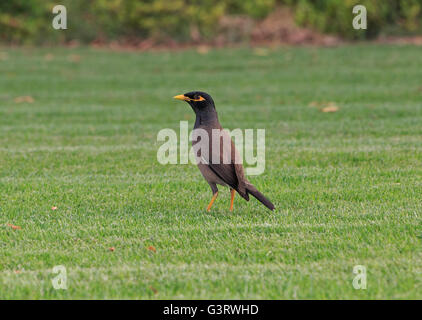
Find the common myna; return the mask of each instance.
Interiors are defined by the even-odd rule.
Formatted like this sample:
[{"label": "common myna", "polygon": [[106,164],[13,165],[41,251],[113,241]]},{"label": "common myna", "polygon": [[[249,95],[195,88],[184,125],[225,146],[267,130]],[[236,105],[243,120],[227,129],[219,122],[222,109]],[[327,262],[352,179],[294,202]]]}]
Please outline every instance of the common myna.
[{"label": "common myna", "polygon": [[[212,189],[213,195],[206,211],[209,211],[218,195],[218,191],[217,184],[224,186],[228,186],[231,190],[231,196],[230,211],[233,211],[233,203],[236,191],[247,201],[249,201],[249,193],[272,211],[275,206],[246,179],[241,161],[237,161],[238,155],[233,142],[227,132],[225,132],[219,122],[213,99],[206,92],[195,91],[176,96],[173,98],[188,102],[196,114],[194,129],[204,129],[208,135],[208,141],[207,160],[202,155],[197,154],[203,161],[198,162],[199,169],[206,180]],[[216,144],[213,143],[213,139],[220,139],[219,148],[213,148]],[[192,144],[195,151],[195,145],[199,141],[193,141]],[[213,130],[217,130],[218,135],[213,134]],[[224,141],[229,141],[229,143],[224,143]],[[226,157],[230,154],[229,158]]]}]

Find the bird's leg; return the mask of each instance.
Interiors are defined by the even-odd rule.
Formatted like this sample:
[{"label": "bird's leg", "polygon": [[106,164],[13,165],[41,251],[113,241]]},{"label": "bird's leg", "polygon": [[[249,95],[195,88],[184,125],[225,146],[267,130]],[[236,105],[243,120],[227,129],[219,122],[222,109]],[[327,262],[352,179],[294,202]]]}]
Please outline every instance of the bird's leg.
[{"label": "bird's leg", "polygon": [[230,211],[233,211],[233,205],[235,196],[235,192],[237,192],[233,189],[231,189],[231,200],[230,207]]},{"label": "bird's leg", "polygon": [[218,191],[216,192],[215,192],[207,208],[207,211],[211,211],[210,210],[214,202],[218,195]]}]

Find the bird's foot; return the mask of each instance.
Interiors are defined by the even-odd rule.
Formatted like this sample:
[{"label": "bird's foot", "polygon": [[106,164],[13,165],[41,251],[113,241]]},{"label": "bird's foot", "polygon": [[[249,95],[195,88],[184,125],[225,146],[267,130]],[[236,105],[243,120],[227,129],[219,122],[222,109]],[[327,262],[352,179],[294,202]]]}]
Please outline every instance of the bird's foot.
[{"label": "bird's foot", "polygon": [[207,208],[207,212],[209,212],[214,202],[218,195],[218,190],[213,196]]},{"label": "bird's foot", "polygon": [[233,189],[231,189],[231,198],[230,209],[229,209],[231,213],[233,210],[233,205],[235,196],[235,192],[237,192]]}]

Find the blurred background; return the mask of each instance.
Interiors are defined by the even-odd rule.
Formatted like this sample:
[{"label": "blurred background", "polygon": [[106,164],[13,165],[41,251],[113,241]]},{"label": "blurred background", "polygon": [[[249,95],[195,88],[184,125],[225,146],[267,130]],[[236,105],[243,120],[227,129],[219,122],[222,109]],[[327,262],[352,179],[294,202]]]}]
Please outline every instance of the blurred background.
[{"label": "blurred background", "polygon": [[[364,40],[419,35],[422,29],[422,0],[255,0],[203,0],[199,1],[181,0],[66,0],[56,1],[34,0],[11,0],[0,2],[0,42],[11,44],[92,44],[115,43],[146,48],[154,46],[173,46],[203,43],[218,45],[238,43],[258,43],[277,42],[298,44],[305,43],[334,44],[341,40]],[[51,27],[52,9],[57,4],[66,5],[68,20],[68,29],[64,32],[57,32]],[[368,14],[368,29],[357,32],[350,26],[353,19],[352,8],[358,4],[366,6]]]},{"label": "blurred background", "polygon": [[[134,298],[177,299],[191,298],[212,299],[421,299],[422,269],[421,239],[422,195],[422,47],[410,44],[422,44],[422,0],[200,0],[1,0],[0,11],[0,299]],[[263,175],[248,177],[278,208],[272,213],[253,199],[249,203],[236,196],[234,214],[228,212],[230,192],[223,189],[210,214],[204,212],[211,196],[210,188],[193,165],[161,165],[157,160],[157,132],[168,127],[178,132],[181,119],[192,127],[196,117],[188,105],[171,97],[193,90],[205,91],[213,96],[222,126],[228,129],[266,129],[266,169]],[[69,277],[68,290],[55,290],[51,284],[53,266],[65,265]],[[353,6],[359,4],[367,6],[368,30],[353,30]],[[354,267],[360,265],[368,267],[368,290],[356,290],[352,284]],[[54,5],[67,7],[67,30],[55,30],[52,25]]]}]

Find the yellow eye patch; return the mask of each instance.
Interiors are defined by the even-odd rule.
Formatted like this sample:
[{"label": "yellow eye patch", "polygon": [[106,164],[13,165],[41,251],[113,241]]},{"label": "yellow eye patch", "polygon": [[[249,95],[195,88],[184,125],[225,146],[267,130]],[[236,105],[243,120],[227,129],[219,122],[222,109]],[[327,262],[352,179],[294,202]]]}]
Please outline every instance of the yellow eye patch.
[{"label": "yellow eye patch", "polygon": [[201,96],[200,95],[198,99],[189,99],[192,101],[204,101],[205,99]]}]

